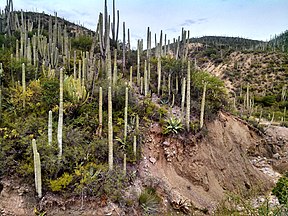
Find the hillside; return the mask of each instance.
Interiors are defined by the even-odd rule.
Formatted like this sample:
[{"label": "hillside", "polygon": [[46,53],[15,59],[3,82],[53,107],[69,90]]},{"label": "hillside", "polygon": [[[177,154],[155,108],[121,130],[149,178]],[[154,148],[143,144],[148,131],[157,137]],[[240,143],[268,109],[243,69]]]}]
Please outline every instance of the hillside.
[{"label": "hillside", "polygon": [[[164,42],[162,32],[156,47],[151,47],[151,30],[147,29],[147,49],[143,49],[143,40],[138,40],[137,50],[130,50],[130,35],[119,43],[117,20],[109,18],[106,2],[104,12],[100,13],[96,33],[57,17],[39,13],[13,11],[12,0],[10,0],[2,17],[0,40],[0,117],[0,215],[157,215],[161,214],[218,215],[237,213],[250,215],[267,206],[273,211],[285,211],[271,192],[277,181],[286,171],[288,132],[283,126],[287,125],[286,119],[286,79],[288,67],[287,54],[265,42],[239,38],[217,37],[188,38],[189,31],[182,29],[182,36],[169,45]],[[264,196],[274,200],[272,204],[256,201]],[[124,29],[123,35],[129,32]]]}]

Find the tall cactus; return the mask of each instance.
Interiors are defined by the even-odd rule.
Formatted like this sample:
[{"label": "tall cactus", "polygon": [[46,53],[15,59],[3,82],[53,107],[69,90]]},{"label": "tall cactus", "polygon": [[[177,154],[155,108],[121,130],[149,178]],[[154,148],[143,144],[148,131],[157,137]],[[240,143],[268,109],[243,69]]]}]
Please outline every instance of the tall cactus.
[{"label": "tall cactus", "polygon": [[97,131],[98,136],[101,137],[102,137],[102,131],[103,119],[102,114],[103,98],[102,87],[99,87],[99,112],[98,110],[99,114],[99,125]]},{"label": "tall cactus", "polygon": [[62,152],[63,153],[62,147],[63,125],[63,68],[61,68],[60,71],[60,86],[59,109],[58,127],[57,139],[58,143],[59,152],[58,156],[61,160],[62,156]]},{"label": "tall cactus", "polygon": [[108,89],[108,158],[109,170],[113,170],[113,133],[112,116],[112,93],[111,86],[109,86]]},{"label": "tall cactus", "polygon": [[147,96],[149,90],[148,79],[147,65],[147,61],[145,59],[144,68],[144,96]]},{"label": "tall cactus", "polygon": [[191,78],[190,65],[190,61],[188,61],[187,76],[187,86],[186,90],[187,88],[186,107],[186,127],[187,131],[190,131],[190,114],[191,92],[190,93],[191,89]]},{"label": "tall cactus", "polygon": [[113,86],[115,86],[118,79],[117,68],[117,50],[115,47],[114,52],[114,59],[113,74]]},{"label": "tall cactus", "polygon": [[126,36],[125,27],[125,22],[123,22],[123,43],[122,47],[123,51],[122,56],[123,54],[122,58],[123,56],[122,65],[122,70],[124,76],[124,72],[126,67],[126,43],[125,34]]},{"label": "tall cactus", "polygon": [[23,95],[23,107],[25,110],[26,98],[26,78],[25,65],[26,64],[22,63],[22,81]]},{"label": "tall cactus", "polygon": [[157,66],[158,80],[158,87],[157,91],[158,95],[160,95],[161,85],[161,59],[162,58],[158,57]]},{"label": "tall cactus", "polygon": [[52,126],[52,112],[53,111],[49,110],[48,121],[48,144],[51,145],[52,143],[52,129],[53,131]]},{"label": "tall cactus", "polygon": [[140,87],[140,76],[141,78],[140,71],[140,40],[138,40],[137,43],[137,86]]},{"label": "tall cactus", "polygon": [[181,96],[181,115],[182,119],[184,118],[185,108],[185,102],[186,86],[186,78],[184,77],[182,81]]},{"label": "tall cactus", "polygon": [[[126,144],[127,140],[127,136],[128,120],[128,87],[126,87],[125,92],[125,100],[124,117],[124,141]],[[126,152],[124,153],[123,166],[124,175],[126,175]],[[126,151],[126,149],[124,150]]]},{"label": "tall cactus", "polygon": [[206,90],[207,86],[207,82],[204,81],[203,86],[203,91],[201,105],[200,120],[200,130],[203,126],[204,122],[204,116],[205,104]]},{"label": "tall cactus", "polygon": [[39,198],[42,198],[42,187],[41,170],[41,165],[40,156],[37,150],[36,141],[34,138],[32,141],[33,154],[34,158],[34,166],[35,184],[36,191],[37,193]]}]

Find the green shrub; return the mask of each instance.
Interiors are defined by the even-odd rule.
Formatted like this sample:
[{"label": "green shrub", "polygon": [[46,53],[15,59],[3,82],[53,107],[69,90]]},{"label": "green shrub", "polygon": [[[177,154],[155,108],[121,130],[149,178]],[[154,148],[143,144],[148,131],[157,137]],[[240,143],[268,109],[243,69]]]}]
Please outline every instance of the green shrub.
[{"label": "green shrub", "polygon": [[51,180],[49,181],[51,190],[54,192],[59,192],[66,188],[72,181],[73,180],[73,176],[65,172],[62,176],[54,180]]},{"label": "green shrub", "polygon": [[156,194],[156,190],[153,188],[152,188],[148,187],[150,188],[145,188],[142,192],[139,197],[139,204],[141,207],[144,213],[145,214],[152,215],[157,213],[158,211],[159,205],[161,200],[159,196]]},{"label": "green shrub", "polygon": [[273,188],[272,193],[274,195],[277,197],[281,205],[282,204],[287,204],[288,198],[288,173],[285,174],[285,175],[278,180],[275,187]]}]

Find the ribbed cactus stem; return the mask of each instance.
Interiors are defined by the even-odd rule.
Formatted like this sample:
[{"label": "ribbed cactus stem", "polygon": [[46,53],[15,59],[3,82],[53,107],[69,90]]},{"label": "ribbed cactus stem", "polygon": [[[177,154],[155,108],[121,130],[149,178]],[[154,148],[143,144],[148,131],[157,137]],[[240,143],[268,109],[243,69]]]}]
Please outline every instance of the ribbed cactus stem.
[{"label": "ribbed cactus stem", "polygon": [[74,79],[77,79],[77,75],[76,64],[76,49],[74,52],[73,65]]},{"label": "ribbed cactus stem", "polygon": [[42,198],[42,187],[41,170],[41,165],[40,156],[37,150],[36,141],[34,138],[32,141],[33,154],[34,160],[34,166],[35,184],[36,191],[37,193],[39,198]]},{"label": "ribbed cactus stem", "polygon": [[123,56],[122,63],[122,68],[123,66],[122,71],[124,76],[124,73],[126,65],[126,46],[125,31],[125,22],[123,22],[123,43],[122,47],[123,51],[122,56],[123,54],[122,58]]},{"label": "ribbed cactus stem", "polygon": [[187,76],[187,95],[186,100],[187,98],[186,105],[186,127],[187,131],[190,131],[190,106],[191,100],[190,102],[191,98],[190,96],[191,92],[190,94],[191,86],[191,80],[190,76],[191,78],[190,65],[190,61],[188,61]]},{"label": "ribbed cactus stem", "polygon": [[148,79],[147,66],[147,62],[145,59],[144,68],[144,95],[147,96],[149,90],[148,86],[149,88],[148,83]]},{"label": "ribbed cactus stem", "polygon": [[58,147],[59,152],[58,156],[60,160],[62,157],[63,150],[62,149],[62,145],[63,121],[63,70],[61,67],[60,72],[60,81],[59,102],[59,109],[58,126],[58,131],[57,135]]},{"label": "ribbed cactus stem", "polygon": [[113,85],[114,87],[117,82],[118,77],[117,70],[117,50],[115,47],[114,52],[114,60],[113,75]]},{"label": "ribbed cactus stem", "polygon": [[23,108],[25,108],[26,100],[26,76],[25,69],[25,65],[26,64],[22,63],[22,82],[23,96]]},{"label": "ribbed cactus stem", "polygon": [[108,158],[109,170],[113,170],[113,133],[112,116],[112,91],[110,85],[108,88]]},{"label": "ribbed cactus stem", "polygon": [[140,78],[141,80],[140,76],[141,78],[140,71],[140,40],[138,40],[137,47],[137,86],[140,87]]},{"label": "ribbed cactus stem", "polygon": [[139,133],[139,115],[136,115],[136,123],[135,130],[136,128],[136,133]]},{"label": "ribbed cactus stem", "polygon": [[81,67],[82,63],[82,62],[83,61],[79,60],[78,73],[78,77],[80,80],[81,83],[82,72],[81,74],[82,65]]},{"label": "ribbed cactus stem", "polygon": [[140,94],[143,94],[143,77],[141,77],[140,80]]},{"label": "ribbed cactus stem", "polygon": [[124,153],[123,160],[123,174],[126,175],[127,170],[126,165],[127,167],[126,163],[127,165],[126,159],[127,161],[127,157],[126,153]]},{"label": "ribbed cactus stem", "polygon": [[134,67],[130,66],[130,77],[129,86],[132,87],[133,79],[133,68]]},{"label": "ribbed cactus stem", "polygon": [[136,160],[137,148],[137,139],[135,135],[133,137],[133,153]]},{"label": "ribbed cactus stem", "polygon": [[48,119],[48,144],[51,145],[52,143],[52,129],[53,131],[52,126],[52,112],[53,111],[49,110]]},{"label": "ribbed cactus stem", "polygon": [[99,87],[99,122],[98,133],[101,138],[102,134],[102,130],[103,120],[102,114],[103,98],[102,87]]},{"label": "ribbed cactus stem", "polygon": [[126,142],[127,138],[127,134],[128,122],[128,92],[129,94],[128,89],[128,87],[126,87],[125,92],[125,101],[124,116],[124,139]]},{"label": "ribbed cactus stem", "polygon": [[181,96],[181,115],[183,119],[184,117],[184,112],[185,104],[185,100],[186,84],[186,78],[184,77],[182,81]]},{"label": "ribbed cactus stem", "polygon": [[204,123],[204,116],[205,104],[206,90],[207,86],[207,82],[204,82],[203,85],[203,91],[201,104],[200,119],[200,129],[203,127]]},{"label": "ribbed cactus stem", "polygon": [[158,57],[157,66],[158,80],[158,87],[157,91],[158,95],[160,95],[161,85],[161,59],[162,58]]}]

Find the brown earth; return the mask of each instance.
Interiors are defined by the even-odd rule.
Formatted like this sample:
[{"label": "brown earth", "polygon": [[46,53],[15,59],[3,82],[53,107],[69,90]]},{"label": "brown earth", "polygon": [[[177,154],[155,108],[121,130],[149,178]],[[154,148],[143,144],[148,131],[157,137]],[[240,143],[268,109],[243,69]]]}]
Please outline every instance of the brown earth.
[{"label": "brown earth", "polygon": [[253,149],[254,150],[264,146],[263,139],[255,132],[249,129],[249,127],[232,116],[222,113],[220,113],[217,119],[207,125],[207,133],[204,137],[191,136],[175,138],[163,137],[160,125],[154,124],[150,129],[150,135],[144,148],[144,153],[145,157],[140,166],[140,173],[143,178],[154,179],[167,196],[168,201],[174,201],[178,202],[186,200],[186,203],[190,203],[198,209],[208,209],[211,213],[220,201],[224,198],[226,192],[230,191],[235,192],[252,190],[252,188],[258,187],[265,191],[273,185],[272,178],[264,174],[260,171],[250,162],[248,153]]}]

